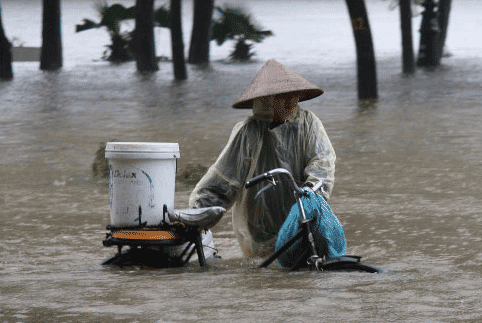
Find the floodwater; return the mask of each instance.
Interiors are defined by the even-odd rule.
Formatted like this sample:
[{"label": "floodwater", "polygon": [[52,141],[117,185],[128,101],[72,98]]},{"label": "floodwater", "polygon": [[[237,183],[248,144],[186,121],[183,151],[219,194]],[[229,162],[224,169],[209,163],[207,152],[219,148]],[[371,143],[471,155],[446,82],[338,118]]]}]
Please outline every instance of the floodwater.
[{"label": "floodwater", "polygon": [[[359,322],[476,322],[482,320],[482,216],[481,212],[482,180],[482,44],[475,43],[482,6],[478,1],[454,1],[447,46],[452,55],[443,59],[443,65],[435,71],[418,70],[412,78],[400,75],[398,13],[388,11],[386,2],[368,1],[377,55],[380,100],[373,105],[357,104],[354,46],[343,1],[281,1],[275,9],[259,1],[248,2],[257,19],[277,36],[255,47],[258,59],[249,64],[228,64],[223,61],[232,47],[213,47],[213,62],[209,70],[188,69],[189,81],[173,82],[170,62],[160,63],[160,71],[151,75],[137,75],[134,62],[116,66],[97,61],[107,40],[100,30],[84,35],[72,33],[74,24],[92,15],[90,2],[63,1],[65,68],[52,74],[38,71],[38,63],[14,63],[15,80],[0,84],[0,322],[165,322],[228,321],[251,322],[336,321]],[[209,166],[220,152],[236,122],[248,117],[249,111],[236,111],[229,107],[268,58],[275,58],[324,88],[325,95],[301,104],[302,108],[314,111],[322,120],[337,154],[336,181],[330,204],[344,226],[349,253],[364,256],[364,261],[387,270],[381,274],[323,272],[285,272],[275,264],[260,271],[251,260],[243,259],[232,230],[230,213],[214,228],[214,241],[222,258],[203,270],[195,263],[182,268],[161,269],[142,267],[104,267],[99,264],[117,250],[101,246],[109,219],[108,185],[91,180],[91,165],[100,143],[114,139],[121,141],[179,142],[180,148],[179,170],[190,164]],[[14,6],[15,2],[2,1],[2,16],[8,37],[20,34],[27,46],[34,45],[41,32],[22,33],[27,15],[38,26],[41,5],[31,2],[24,11]],[[176,183],[176,208],[186,208],[191,187]],[[184,9],[189,18],[191,4],[187,1]],[[293,31],[309,31],[293,39]],[[285,25],[288,15],[294,15],[289,28]],[[420,19],[415,17],[414,30],[418,29]],[[189,40],[188,22],[185,39]]]}]

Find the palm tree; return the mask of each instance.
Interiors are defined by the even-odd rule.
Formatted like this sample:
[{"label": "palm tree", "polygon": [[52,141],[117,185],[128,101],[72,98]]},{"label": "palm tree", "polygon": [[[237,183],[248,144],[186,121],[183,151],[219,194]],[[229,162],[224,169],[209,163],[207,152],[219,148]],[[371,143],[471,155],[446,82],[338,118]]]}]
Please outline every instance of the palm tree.
[{"label": "palm tree", "polygon": [[409,67],[410,62],[408,57],[410,49],[409,46],[413,49],[411,37],[411,13],[410,6],[420,6],[424,8],[420,31],[421,35],[420,40],[417,65],[423,67],[435,67],[439,65],[444,49],[452,0],[391,0],[389,8],[393,9],[400,4],[400,12],[402,32],[402,40],[404,68],[404,73],[406,73],[406,68],[408,68],[409,73],[413,73]]},{"label": "palm tree", "polygon": [[438,16],[440,29],[440,33],[437,38],[437,42],[436,44],[437,48],[436,55],[437,66],[440,62],[440,60],[443,55],[444,51],[447,32],[452,0],[439,0],[438,9]]},{"label": "palm tree", "polygon": [[364,0],[345,0],[347,5],[351,21],[356,45],[357,57],[358,100],[373,99],[377,99],[378,95],[377,86],[376,65],[372,37]]},{"label": "palm tree", "polygon": [[[113,62],[121,62],[133,60],[135,56],[135,31],[121,33],[121,23],[127,20],[134,20],[136,17],[136,7],[134,6],[127,8],[120,4],[108,5],[106,0],[100,0],[96,2],[96,10],[99,14],[101,21],[97,23],[89,19],[83,19],[83,24],[76,25],[76,32],[79,32],[96,28],[106,27],[110,35],[112,43],[106,47],[108,48],[104,53],[103,58]],[[154,11],[154,25],[160,27],[170,28],[170,12],[163,6]]]},{"label": "palm tree", "polygon": [[0,80],[9,80],[13,79],[12,64],[12,54],[11,49],[12,45],[6,37],[3,27],[1,12],[1,6],[0,9]]},{"label": "palm tree", "polygon": [[274,35],[270,30],[261,30],[261,27],[254,25],[250,16],[243,9],[224,5],[224,8],[216,7],[217,12],[220,13],[220,20],[213,20],[213,26],[211,40],[216,40],[218,45],[222,45],[227,40],[236,40],[235,50],[229,56],[234,60],[245,61],[249,60],[254,53],[250,51],[254,43],[259,43],[266,37]]},{"label": "palm tree", "polygon": [[157,71],[158,68],[155,50],[154,33],[154,0],[137,0],[136,5],[136,24],[134,40],[135,40],[137,70],[141,72],[153,71]]},{"label": "palm tree", "polygon": [[122,62],[134,59],[134,54],[131,43],[132,37],[132,33],[121,33],[121,23],[126,20],[135,19],[136,10],[135,6],[127,8],[120,4],[114,4],[111,6],[108,5],[106,0],[100,0],[96,2],[96,9],[101,18],[101,22],[97,23],[89,19],[83,19],[83,24],[76,25],[76,32],[79,32],[96,28],[106,27],[110,35],[112,43],[106,47],[108,48],[104,53],[103,58],[113,62]]},{"label": "palm tree", "polygon": [[423,15],[420,31],[421,32],[419,52],[419,56],[417,62],[417,66],[428,67],[435,67],[439,65],[443,53],[445,42],[451,5],[451,0],[441,0],[437,1],[431,0],[425,0],[421,5],[425,8]]},{"label": "palm tree", "polygon": [[62,67],[62,54],[61,29],[60,0],[43,0],[43,11],[42,34],[42,41],[40,69],[43,70],[56,70]]},{"label": "palm tree", "polygon": [[176,80],[183,80],[187,79],[187,75],[185,62],[184,55],[184,48],[182,31],[181,16],[181,0],[171,0],[171,38],[172,52],[174,72]]},{"label": "palm tree", "polygon": [[411,0],[400,0],[399,4],[400,6],[400,19],[401,23],[402,43],[402,65],[403,73],[407,75],[415,73],[415,63],[413,47],[412,32],[412,21]]},{"label": "palm tree", "polygon": [[189,53],[188,62],[192,64],[204,64],[209,62],[209,54],[211,34],[212,17],[214,6],[214,0],[194,0],[194,14],[192,32]]}]

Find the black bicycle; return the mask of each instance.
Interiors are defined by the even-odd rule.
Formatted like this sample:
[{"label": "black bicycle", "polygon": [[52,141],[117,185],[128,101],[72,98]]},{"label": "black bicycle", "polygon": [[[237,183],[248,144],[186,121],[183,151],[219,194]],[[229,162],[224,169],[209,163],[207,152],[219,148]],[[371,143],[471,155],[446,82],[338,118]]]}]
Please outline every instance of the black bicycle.
[{"label": "black bicycle", "polygon": [[[380,272],[380,269],[374,266],[360,262],[362,257],[353,255],[346,255],[339,258],[327,260],[326,255],[317,253],[316,242],[313,237],[312,222],[316,220],[316,209],[315,215],[312,219],[308,219],[305,214],[301,197],[308,195],[308,192],[299,187],[296,183],[291,173],[285,169],[281,168],[277,168],[257,176],[247,181],[244,187],[249,188],[263,181],[270,182],[267,186],[260,190],[257,195],[277,185],[276,178],[280,181],[280,177],[286,179],[292,190],[301,215],[300,224],[300,228],[297,233],[293,236],[269,257],[259,265],[259,269],[269,265],[297,242],[301,241],[304,245],[309,246],[304,255],[301,255],[298,260],[290,269],[300,268],[300,262],[306,260],[306,265],[314,270],[321,271],[329,270],[358,271],[374,273]],[[323,189],[321,180],[311,189],[316,192],[319,189]]]}]

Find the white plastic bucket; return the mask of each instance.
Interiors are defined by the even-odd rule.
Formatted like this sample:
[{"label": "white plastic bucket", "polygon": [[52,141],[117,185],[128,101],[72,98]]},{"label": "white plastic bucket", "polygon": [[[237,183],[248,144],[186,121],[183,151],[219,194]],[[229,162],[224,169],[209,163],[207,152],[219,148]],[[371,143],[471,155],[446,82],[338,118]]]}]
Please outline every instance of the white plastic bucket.
[{"label": "white plastic bucket", "polygon": [[162,220],[169,222],[167,215],[163,217],[164,204],[170,209],[174,208],[176,160],[180,155],[178,143],[154,143],[132,142],[107,142],[105,156],[109,162],[110,219],[113,226],[128,226],[159,225]]}]

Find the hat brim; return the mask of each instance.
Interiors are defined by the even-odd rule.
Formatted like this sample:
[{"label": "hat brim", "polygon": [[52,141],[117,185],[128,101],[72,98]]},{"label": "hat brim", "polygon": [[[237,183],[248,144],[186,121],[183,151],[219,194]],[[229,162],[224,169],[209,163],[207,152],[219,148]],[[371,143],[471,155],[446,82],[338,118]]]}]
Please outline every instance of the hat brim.
[{"label": "hat brim", "polygon": [[248,100],[237,102],[232,106],[233,108],[238,109],[251,109],[253,106],[253,101],[256,99],[264,97],[275,96],[273,95],[292,93],[293,95],[297,95],[301,98],[299,98],[299,102],[300,102],[312,99],[317,97],[323,94],[323,90],[319,89],[307,89],[303,90],[298,90],[286,92],[273,93],[269,95],[262,95]]},{"label": "hat brim", "polygon": [[251,82],[246,88],[233,105],[233,108],[242,109],[247,109],[252,108],[254,99],[282,94],[292,93],[299,96],[299,101],[305,101],[316,97],[322,94],[323,90],[316,85],[312,83],[296,72],[291,69],[284,66],[280,63],[274,60],[268,60],[264,66],[260,69]]}]

